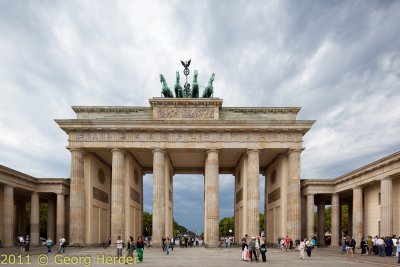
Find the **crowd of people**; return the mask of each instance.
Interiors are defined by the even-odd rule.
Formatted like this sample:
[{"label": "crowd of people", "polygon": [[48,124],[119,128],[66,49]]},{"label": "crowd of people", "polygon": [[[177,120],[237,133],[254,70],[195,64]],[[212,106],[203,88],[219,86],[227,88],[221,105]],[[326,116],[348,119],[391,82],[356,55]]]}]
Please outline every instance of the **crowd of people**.
[{"label": "crowd of people", "polygon": [[[19,247],[20,253],[28,253],[30,250],[30,236],[28,235],[23,236],[25,235],[18,234],[17,236],[15,246]],[[67,244],[66,240],[64,236],[60,236],[58,244],[59,246],[59,250],[58,248],[57,253],[65,253],[66,246]],[[52,238],[48,236],[44,243],[46,247],[49,254],[51,253],[51,250],[54,245]]]},{"label": "crowd of people", "polygon": [[261,253],[262,261],[266,263],[266,255],[267,249],[266,244],[266,240],[264,236],[252,236],[251,240],[249,238],[247,234],[241,239],[242,253],[242,259],[243,261],[258,262]]},{"label": "crowd of people", "polygon": [[[136,252],[138,262],[142,262],[143,260],[143,253],[145,245],[144,241],[141,236],[138,237],[135,244],[134,238],[131,235],[126,243],[126,257],[130,257],[134,258],[134,252]],[[116,250],[117,256],[118,258],[123,257],[123,250],[125,246],[125,242],[121,238],[119,235],[115,243],[117,251]]]},{"label": "crowd of people", "polygon": [[[393,236],[389,237],[384,237],[374,236],[376,237],[369,236],[366,238],[362,238],[360,243],[361,253],[362,256],[378,255],[380,257],[393,256],[398,258],[398,264],[400,264],[400,254],[399,256],[400,248],[400,237]],[[343,243],[345,248],[342,247],[342,253],[348,250],[350,255],[349,257],[354,257],[354,249],[356,245],[356,241],[348,236],[343,238]],[[349,245],[352,249],[348,249]]]}]

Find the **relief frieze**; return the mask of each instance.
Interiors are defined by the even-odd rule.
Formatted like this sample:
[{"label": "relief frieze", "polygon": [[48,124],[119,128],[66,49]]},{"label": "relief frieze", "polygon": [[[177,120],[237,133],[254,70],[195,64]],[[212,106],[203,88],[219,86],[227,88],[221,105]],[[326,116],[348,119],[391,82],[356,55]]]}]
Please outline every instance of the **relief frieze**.
[{"label": "relief frieze", "polygon": [[122,132],[115,131],[105,132],[79,132],[70,132],[70,141],[95,142],[106,142],[110,141],[129,142],[243,142],[247,143],[258,142],[302,142],[302,134],[298,133],[284,132],[285,133],[255,132],[192,132],[188,131],[182,132]]},{"label": "relief frieze", "polygon": [[215,117],[215,112],[213,107],[157,107],[156,115],[158,119],[214,119]]}]

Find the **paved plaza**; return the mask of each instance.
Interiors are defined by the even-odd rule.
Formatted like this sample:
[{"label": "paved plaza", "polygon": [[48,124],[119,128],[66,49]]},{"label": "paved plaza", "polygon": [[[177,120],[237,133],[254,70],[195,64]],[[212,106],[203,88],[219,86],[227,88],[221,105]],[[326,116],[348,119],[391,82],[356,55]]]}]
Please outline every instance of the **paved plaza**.
[{"label": "paved plaza", "polygon": [[[206,249],[202,247],[194,247],[185,249],[177,248],[167,256],[156,248],[145,249],[144,256],[144,262],[136,264],[143,266],[188,266],[192,267],[197,266],[248,266],[252,265],[285,266],[344,266],[397,266],[397,259],[394,257],[388,257],[380,258],[376,256],[362,256],[356,253],[355,260],[350,260],[338,253],[336,249],[323,248],[323,249],[314,249],[312,257],[304,260],[299,259],[297,252],[291,252],[283,253],[276,249],[269,249],[267,253],[267,263],[257,262],[245,262],[240,260],[241,256],[241,252],[240,248],[221,249]],[[35,247],[33,250],[29,259],[30,266],[57,266],[69,264],[68,259],[73,260],[71,265],[80,266],[115,266],[126,265],[112,262],[102,264],[101,261],[106,260],[112,261],[115,252],[115,248],[102,249],[104,248],[86,248],[82,249],[74,248],[69,249],[64,255],[60,255],[55,258],[57,254],[53,253],[48,255],[45,247]],[[17,248],[0,250],[0,254],[18,253]],[[18,264],[18,255],[15,264],[5,261],[4,256],[2,256],[2,264],[9,266]],[[22,256],[22,261],[26,262],[27,258]]]}]

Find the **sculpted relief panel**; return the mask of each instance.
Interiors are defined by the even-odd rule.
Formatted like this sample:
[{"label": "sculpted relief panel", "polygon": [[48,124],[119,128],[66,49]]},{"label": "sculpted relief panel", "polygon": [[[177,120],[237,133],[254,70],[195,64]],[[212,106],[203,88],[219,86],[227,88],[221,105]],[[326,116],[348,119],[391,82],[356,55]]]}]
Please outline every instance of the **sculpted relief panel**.
[{"label": "sculpted relief panel", "polygon": [[205,107],[199,108],[189,107],[185,108],[173,107],[158,107],[156,113],[157,118],[160,119],[213,119],[215,118],[214,109],[212,106],[211,108]]},{"label": "sculpted relief panel", "polygon": [[302,134],[299,132],[290,133],[292,132],[281,133],[273,132],[186,132],[116,132],[70,132],[70,141],[97,142],[119,141],[134,142],[243,142],[247,143],[258,142],[295,142],[302,141]]}]

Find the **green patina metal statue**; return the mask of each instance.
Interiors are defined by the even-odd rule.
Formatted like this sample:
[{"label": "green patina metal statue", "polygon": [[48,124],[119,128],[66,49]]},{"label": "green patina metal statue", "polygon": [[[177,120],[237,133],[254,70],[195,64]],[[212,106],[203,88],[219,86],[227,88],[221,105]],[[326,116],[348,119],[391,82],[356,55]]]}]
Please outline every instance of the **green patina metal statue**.
[{"label": "green patina metal statue", "polygon": [[208,98],[213,97],[213,92],[214,94],[213,87],[213,82],[215,78],[215,74],[213,73],[210,78],[208,82],[208,85],[205,89],[202,96],[204,98]]},{"label": "green patina metal statue", "polygon": [[167,98],[173,98],[173,94],[169,87],[168,86],[164,76],[162,75],[164,74],[160,74],[160,81],[162,85],[162,95]]},{"label": "green patina metal statue", "polygon": [[[188,80],[188,76],[190,73],[189,66],[192,60],[188,60],[190,61],[181,62],[184,67],[184,71],[183,72],[186,77],[186,81],[183,88],[180,83],[180,74],[178,70],[176,73],[176,82],[174,88],[176,98],[199,98],[199,94],[198,73],[197,69],[194,72],[192,89]],[[209,98],[213,97],[214,90],[213,89],[213,82],[215,78],[215,74],[213,73],[208,81],[208,85],[203,92],[202,98]],[[162,84],[162,95],[167,98],[173,98],[174,96],[172,92],[168,86],[165,77],[160,73],[160,81]]]},{"label": "green patina metal statue", "polygon": [[192,98],[199,98],[199,87],[197,79],[198,75],[198,71],[196,70],[194,70],[193,82],[192,89]]},{"label": "green patina metal statue", "polygon": [[175,91],[175,97],[178,98],[183,98],[183,90],[181,85],[180,84],[180,75],[178,70],[176,73],[176,78],[175,89],[174,87]]}]

